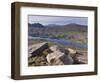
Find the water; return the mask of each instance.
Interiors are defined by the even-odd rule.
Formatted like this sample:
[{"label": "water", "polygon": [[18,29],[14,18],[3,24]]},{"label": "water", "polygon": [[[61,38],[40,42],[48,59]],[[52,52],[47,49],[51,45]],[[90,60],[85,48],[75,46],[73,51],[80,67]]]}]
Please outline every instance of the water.
[{"label": "water", "polygon": [[87,45],[86,44],[76,43],[69,40],[61,39],[55,39],[47,38],[35,37],[29,36],[29,39],[40,40],[45,40],[57,43],[65,45],[69,45],[74,46],[80,48],[87,48]]}]

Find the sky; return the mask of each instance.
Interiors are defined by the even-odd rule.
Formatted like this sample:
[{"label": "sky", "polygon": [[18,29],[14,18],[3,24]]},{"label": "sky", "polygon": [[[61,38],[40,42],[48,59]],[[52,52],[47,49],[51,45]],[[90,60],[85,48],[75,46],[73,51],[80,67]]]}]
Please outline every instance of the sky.
[{"label": "sky", "polygon": [[49,16],[35,15],[29,15],[28,18],[28,23],[32,23],[30,24],[35,23],[40,23],[44,25],[53,24],[62,25],[71,24],[69,23],[74,23],[82,25],[87,25],[88,23],[88,18],[86,17],[71,17],[67,16],[69,17],[65,16]]}]

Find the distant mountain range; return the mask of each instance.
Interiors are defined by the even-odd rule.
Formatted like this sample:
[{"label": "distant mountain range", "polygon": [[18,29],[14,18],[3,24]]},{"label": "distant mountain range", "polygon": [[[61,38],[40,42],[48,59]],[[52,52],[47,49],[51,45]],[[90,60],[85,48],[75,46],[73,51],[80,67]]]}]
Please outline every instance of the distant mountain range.
[{"label": "distant mountain range", "polygon": [[74,23],[72,23],[64,25],[59,25],[53,24],[43,25],[39,23],[35,23],[31,24],[28,23],[29,30],[30,28],[31,30],[36,28],[40,28],[53,29],[58,29],[62,31],[62,30],[67,31],[83,31],[81,32],[86,31],[87,31],[87,26],[86,25],[82,25]]},{"label": "distant mountain range", "polygon": [[83,25],[75,24],[76,23],[73,23],[65,25],[64,26],[63,28],[69,31],[87,31],[87,26]]}]

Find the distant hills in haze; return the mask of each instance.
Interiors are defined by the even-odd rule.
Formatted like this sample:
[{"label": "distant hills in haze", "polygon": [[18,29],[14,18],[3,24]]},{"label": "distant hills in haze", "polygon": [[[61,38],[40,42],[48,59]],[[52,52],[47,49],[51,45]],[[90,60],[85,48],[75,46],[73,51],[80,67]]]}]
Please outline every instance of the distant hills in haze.
[{"label": "distant hills in haze", "polygon": [[74,23],[66,24],[67,25],[62,25],[52,24],[44,25],[40,23],[34,23],[32,24],[28,23],[29,30],[30,28],[31,30],[36,28],[40,28],[43,29],[41,28],[46,29],[58,29],[62,31],[78,31],[87,32],[87,26],[86,25],[82,25]]}]

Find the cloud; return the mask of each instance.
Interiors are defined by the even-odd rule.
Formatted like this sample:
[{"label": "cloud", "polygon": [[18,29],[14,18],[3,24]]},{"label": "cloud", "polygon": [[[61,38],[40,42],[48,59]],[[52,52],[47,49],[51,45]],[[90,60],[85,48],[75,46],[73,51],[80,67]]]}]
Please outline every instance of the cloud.
[{"label": "cloud", "polygon": [[35,15],[31,15],[28,17],[29,23],[36,23],[37,22],[45,25],[50,24],[57,24],[62,25],[71,23],[75,23],[83,25],[87,25],[88,21],[88,18],[86,17],[74,17],[60,16],[49,16]]}]

